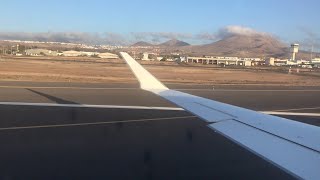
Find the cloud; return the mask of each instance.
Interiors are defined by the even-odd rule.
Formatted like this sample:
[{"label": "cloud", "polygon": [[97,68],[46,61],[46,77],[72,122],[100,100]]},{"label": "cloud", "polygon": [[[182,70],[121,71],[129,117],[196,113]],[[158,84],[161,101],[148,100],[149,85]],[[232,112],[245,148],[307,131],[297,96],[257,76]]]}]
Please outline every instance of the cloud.
[{"label": "cloud", "polygon": [[122,45],[126,44],[126,40],[122,35],[115,33],[98,33],[76,32],[49,32],[39,33],[17,32],[0,32],[0,39],[3,40],[15,40],[36,41],[41,41],[62,42],[76,43],[95,44],[105,44]]},{"label": "cloud", "polygon": [[316,33],[311,29],[306,27],[301,26],[297,28],[309,38],[312,39],[317,39],[319,35]]},{"label": "cloud", "polygon": [[217,35],[215,33],[203,32],[205,33],[200,33],[195,35],[195,38],[201,40],[207,40],[212,41],[217,40]]},{"label": "cloud", "polygon": [[122,35],[117,33],[107,32],[106,31],[104,39],[102,43],[106,44],[119,45],[127,45],[131,43],[126,37]]},{"label": "cloud", "polygon": [[271,35],[269,34],[264,32],[260,32],[255,30],[248,27],[239,26],[235,25],[231,26],[227,26],[219,30],[216,37],[221,39],[236,35],[250,36],[263,35]]},{"label": "cloud", "polygon": [[230,25],[232,26],[227,26],[222,28],[215,32],[205,32],[195,35],[195,39],[196,38],[200,40],[211,41],[215,41],[227,38],[235,35],[250,36],[255,36],[260,35],[267,36],[267,35],[271,36],[272,35],[264,32],[260,32],[248,27],[246,27],[235,25]]},{"label": "cloud", "polygon": [[96,44],[100,44],[123,45],[127,45],[131,44],[136,41],[147,41],[151,42],[156,43],[162,42],[169,39],[192,39],[194,35],[185,33],[165,32],[135,32],[128,34],[122,34],[110,32],[100,33],[75,32],[42,32],[38,33],[18,32],[0,32],[0,40],[17,40],[34,41],[38,41],[65,42],[73,43]]},{"label": "cloud", "polygon": [[63,42],[93,44],[128,45],[132,44],[138,41],[145,41],[150,42],[155,44],[160,43],[166,41],[170,39],[177,39],[198,44],[209,43],[235,35],[244,35],[248,36],[259,35],[269,35],[263,32],[259,32],[253,29],[246,27],[233,25],[224,27],[214,32],[206,32],[195,34],[188,33],[170,32],[132,32],[128,34],[122,34],[110,32],[100,33],[76,32],[47,32],[39,33],[17,32],[0,32],[0,40],[21,40],[40,41]]},{"label": "cloud", "polygon": [[300,43],[301,47],[305,49],[306,50],[311,50],[313,46],[313,50],[316,51],[320,51],[320,35],[311,29],[306,27],[298,27],[298,28],[304,35],[305,36],[303,40],[297,41]]},{"label": "cloud", "polygon": [[166,32],[165,32],[132,32],[131,34],[135,40],[140,41],[147,41],[155,43],[157,43],[161,42],[165,40],[172,39],[191,39],[194,37],[193,34],[187,33]]}]

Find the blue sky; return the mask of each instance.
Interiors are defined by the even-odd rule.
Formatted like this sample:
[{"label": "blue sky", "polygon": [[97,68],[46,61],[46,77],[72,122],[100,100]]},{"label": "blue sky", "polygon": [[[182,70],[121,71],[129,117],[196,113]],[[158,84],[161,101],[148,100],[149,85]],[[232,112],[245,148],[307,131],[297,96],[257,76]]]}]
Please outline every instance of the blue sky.
[{"label": "blue sky", "polygon": [[320,34],[320,28],[319,13],[320,1],[316,0],[239,0],[160,0],[114,0],[110,1],[104,0],[92,0],[88,1],[82,0],[50,0],[46,1],[40,0],[6,0],[1,2],[0,11],[1,21],[0,32],[95,32],[100,33],[109,32],[127,35],[133,32],[165,32],[189,34],[210,33],[214,33],[225,26],[234,25],[249,27],[258,31],[271,33],[286,42],[297,41],[301,41],[314,36],[319,38]]}]

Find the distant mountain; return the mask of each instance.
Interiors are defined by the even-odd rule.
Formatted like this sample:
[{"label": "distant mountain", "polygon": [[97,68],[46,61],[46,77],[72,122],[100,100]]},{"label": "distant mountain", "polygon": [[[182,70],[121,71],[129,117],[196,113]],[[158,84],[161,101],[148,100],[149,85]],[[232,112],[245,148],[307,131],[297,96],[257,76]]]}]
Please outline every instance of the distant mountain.
[{"label": "distant mountain", "polygon": [[133,47],[138,47],[141,46],[139,47],[153,46],[153,44],[143,41],[140,41],[136,43],[130,46]]},{"label": "distant mountain", "polygon": [[165,42],[158,45],[158,46],[171,47],[177,47],[187,46],[191,45],[187,43],[186,42],[175,39],[171,39],[171,40]]},{"label": "distant mountain", "polygon": [[280,57],[284,57],[288,55],[289,48],[284,44],[275,38],[269,35],[258,34],[250,35],[242,35],[236,34],[238,35],[233,35],[213,43],[204,45],[192,46],[184,47],[183,50],[192,54],[203,55],[231,56],[246,57],[260,57],[267,56]]}]

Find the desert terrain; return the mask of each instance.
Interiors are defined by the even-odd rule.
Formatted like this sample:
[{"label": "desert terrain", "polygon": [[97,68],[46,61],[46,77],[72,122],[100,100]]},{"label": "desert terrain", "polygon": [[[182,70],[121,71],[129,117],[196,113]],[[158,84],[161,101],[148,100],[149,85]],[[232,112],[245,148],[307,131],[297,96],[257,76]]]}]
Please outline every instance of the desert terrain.
[{"label": "desert terrain", "polygon": [[[8,57],[1,57],[0,64],[0,81],[28,81],[51,82],[73,82],[96,83],[134,83],[136,80],[124,61],[120,59],[111,60],[79,57],[72,58],[60,57]],[[195,84],[222,85],[255,85],[312,86],[320,86],[320,72],[315,70],[305,69],[300,69],[300,73],[296,73],[296,69],[293,68],[291,74],[288,73],[288,69],[282,68],[259,67],[241,68],[230,68],[215,67],[208,65],[197,65],[179,64],[171,62],[141,62],[143,65],[164,83]]]}]

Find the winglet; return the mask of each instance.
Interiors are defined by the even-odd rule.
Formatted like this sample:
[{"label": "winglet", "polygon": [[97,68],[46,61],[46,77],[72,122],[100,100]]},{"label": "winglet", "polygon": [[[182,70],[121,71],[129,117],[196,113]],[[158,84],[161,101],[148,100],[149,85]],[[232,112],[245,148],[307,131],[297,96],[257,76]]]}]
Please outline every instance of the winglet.
[{"label": "winglet", "polygon": [[140,83],[140,85],[141,89],[148,90],[154,89],[163,90],[168,90],[168,88],[164,85],[150,73],[137,62],[127,53],[123,52],[120,52],[120,54],[124,60],[125,60],[136,77]]}]

